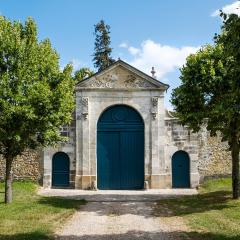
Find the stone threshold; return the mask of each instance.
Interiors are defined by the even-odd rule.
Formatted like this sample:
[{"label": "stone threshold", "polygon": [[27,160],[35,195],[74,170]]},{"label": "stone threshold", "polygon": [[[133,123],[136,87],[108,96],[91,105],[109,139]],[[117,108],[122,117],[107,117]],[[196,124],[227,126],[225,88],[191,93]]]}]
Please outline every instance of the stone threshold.
[{"label": "stone threshold", "polygon": [[138,190],[95,190],[97,191],[89,190],[65,189],[52,189],[40,188],[37,194],[44,196],[48,196],[63,197],[77,199],[84,199],[91,202],[96,201],[110,201],[108,202],[115,201],[155,201],[163,199],[170,198],[180,197],[199,194],[196,189],[160,189]]}]

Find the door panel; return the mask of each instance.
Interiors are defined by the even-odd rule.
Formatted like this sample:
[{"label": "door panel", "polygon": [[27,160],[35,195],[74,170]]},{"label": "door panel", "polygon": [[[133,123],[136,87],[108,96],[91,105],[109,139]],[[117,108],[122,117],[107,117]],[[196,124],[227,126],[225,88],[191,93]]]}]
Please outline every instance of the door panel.
[{"label": "door panel", "polygon": [[143,133],[141,132],[129,131],[131,132],[121,132],[121,140],[120,144],[121,148],[121,171],[122,169],[121,178],[121,183],[122,189],[141,189],[143,188],[144,178],[144,152]]},{"label": "door panel", "polygon": [[68,155],[62,152],[58,152],[60,153],[56,153],[53,157],[52,164],[52,186],[55,187],[65,187],[69,186],[69,159]]},{"label": "door panel", "polygon": [[120,170],[119,151],[119,132],[99,132],[98,135],[98,143],[97,154],[98,158],[97,161],[98,161],[97,165],[98,167],[97,172],[97,176],[98,188],[101,189],[119,189],[120,187],[120,174],[116,174]]},{"label": "door panel", "polygon": [[187,153],[183,151],[179,151],[175,153],[172,158],[172,184],[173,188],[189,188],[190,186],[190,164],[189,157]]}]

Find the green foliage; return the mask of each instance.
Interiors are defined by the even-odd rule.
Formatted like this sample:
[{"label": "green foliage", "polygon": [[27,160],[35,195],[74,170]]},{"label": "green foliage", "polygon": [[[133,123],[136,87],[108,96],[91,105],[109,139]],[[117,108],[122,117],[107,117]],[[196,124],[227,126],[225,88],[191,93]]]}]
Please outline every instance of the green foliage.
[{"label": "green foliage", "polygon": [[239,198],[239,162],[240,140],[240,50],[240,17],[234,14],[228,15],[221,13],[224,21],[221,34],[215,36],[215,44],[212,46],[208,45],[203,47],[195,54],[190,55],[187,59],[186,65],[181,68],[181,78],[182,82],[181,86],[175,89],[172,94],[172,102],[179,118],[183,124],[187,124],[190,128],[197,132],[204,123],[205,123],[212,136],[221,131],[223,141],[228,141],[230,147],[232,158],[232,174],[233,198]]},{"label": "green foliage", "polygon": [[37,28],[35,22],[30,18],[27,19],[25,25],[16,21],[12,22],[3,17],[0,17],[0,155],[15,157],[20,154],[27,148],[33,149],[40,145],[43,146],[56,143],[62,139],[59,133],[59,126],[70,122],[74,105],[74,98],[73,94],[74,88],[74,81],[71,76],[72,67],[68,65],[61,72],[59,66],[59,57],[48,39],[38,42],[37,37]]},{"label": "green foliage", "polygon": [[174,90],[172,96],[172,102],[179,117],[183,124],[186,124],[195,131],[198,131],[201,126],[206,120],[208,130],[214,135],[219,131],[223,134],[223,140],[227,140],[231,147],[233,134],[237,134],[238,140],[240,135],[240,67],[240,50],[239,46],[240,42],[240,18],[235,15],[230,15],[224,24],[222,33],[216,37],[215,44],[212,46],[208,45],[203,47],[195,54],[189,56],[185,65],[181,70],[181,77],[182,85]]},{"label": "green foliage", "polygon": [[90,77],[95,73],[89,68],[82,68],[78,70],[74,73],[74,80],[77,82],[79,82],[85,79],[86,78]]},{"label": "green foliage", "polygon": [[95,37],[95,46],[94,51],[95,51],[93,55],[94,56],[93,60],[94,62],[94,66],[99,70],[97,71],[101,71],[103,70],[113,63],[115,61],[111,56],[112,49],[110,46],[111,41],[110,40],[110,26],[105,24],[105,23],[102,19],[100,22],[95,25],[95,33],[94,31]]}]

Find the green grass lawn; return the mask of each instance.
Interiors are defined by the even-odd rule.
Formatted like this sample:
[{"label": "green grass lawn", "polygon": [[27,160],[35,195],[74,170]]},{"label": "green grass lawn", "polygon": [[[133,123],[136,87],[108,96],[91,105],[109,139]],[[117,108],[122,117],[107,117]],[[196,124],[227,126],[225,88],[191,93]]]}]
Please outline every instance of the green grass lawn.
[{"label": "green grass lawn", "polygon": [[13,194],[14,199],[13,203],[6,205],[3,203],[4,195],[4,187],[3,183],[0,183],[0,239],[9,240],[21,240],[36,239],[40,240],[45,239],[52,239],[54,230],[70,217],[74,212],[74,211],[86,202],[83,200],[76,200],[51,197],[44,197],[36,195],[37,185],[31,182],[15,182],[13,186],[14,189]]},{"label": "green grass lawn", "polygon": [[[156,209],[156,214],[167,217],[180,216],[189,227],[189,232],[179,232],[183,239],[193,239],[200,240],[204,239],[209,240],[240,240],[240,200],[231,200],[231,179],[219,179],[217,180],[206,181],[199,189],[199,195],[175,199],[159,201],[158,205]],[[163,206],[170,210],[167,214],[162,212]]]}]

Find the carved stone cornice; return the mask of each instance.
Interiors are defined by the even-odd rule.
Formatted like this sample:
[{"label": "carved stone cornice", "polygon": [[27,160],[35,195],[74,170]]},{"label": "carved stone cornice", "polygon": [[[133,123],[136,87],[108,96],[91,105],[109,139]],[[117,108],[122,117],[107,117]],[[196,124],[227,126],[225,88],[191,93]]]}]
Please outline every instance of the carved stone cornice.
[{"label": "carved stone cornice", "polygon": [[121,88],[125,89],[130,88],[134,88],[138,89],[145,88],[155,88],[155,86],[149,82],[133,74],[124,75],[120,75],[113,73],[111,74],[107,74],[101,77],[96,78],[89,82],[88,86],[91,88]]},{"label": "carved stone cornice", "polygon": [[153,85],[145,80],[140,78],[138,78],[134,75],[130,74],[126,76],[128,77],[124,80],[124,86],[127,88],[153,88]]}]

